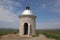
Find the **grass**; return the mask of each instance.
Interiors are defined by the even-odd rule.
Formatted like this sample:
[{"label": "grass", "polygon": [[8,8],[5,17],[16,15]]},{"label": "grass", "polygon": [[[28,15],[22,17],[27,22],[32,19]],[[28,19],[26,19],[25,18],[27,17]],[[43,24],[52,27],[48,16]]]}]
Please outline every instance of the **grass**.
[{"label": "grass", "polygon": [[14,34],[18,33],[18,30],[16,29],[17,30],[13,29],[2,29],[4,30],[0,30],[0,36],[8,34]]},{"label": "grass", "polygon": [[[60,30],[47,30],[49,31],[45,30],[36,30],[36,35],[32,35],[34,36],[32,37],[39,36],[39,34],[43,34],[47,37],[49,38],[53,38],[57,40],[60,40]],[[19,32],[17,28],[16,30],[14,29],[6,29],[4,30],[0,30],[0,36],[8,34],[15,34]]]},{"label": "grass", "polygon": [[36,33],[40,33],[45,35],[45,36],[49,38],[53,38],[57,40],[60,40],[60,30],[47,30],[49,31],[45,30],[41,31],[42,30],[37,30]]}]

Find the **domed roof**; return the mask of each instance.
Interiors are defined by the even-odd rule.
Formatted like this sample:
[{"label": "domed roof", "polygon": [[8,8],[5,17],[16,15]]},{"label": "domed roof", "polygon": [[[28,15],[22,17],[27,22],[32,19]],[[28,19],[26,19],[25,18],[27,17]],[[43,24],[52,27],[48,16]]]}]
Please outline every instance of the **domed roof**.
[{"label": "domed roof", "polygon": [[33,15],[31,9],[30,11],[30,7],[26,7],[26,8],[22,13],[22,15]]}]

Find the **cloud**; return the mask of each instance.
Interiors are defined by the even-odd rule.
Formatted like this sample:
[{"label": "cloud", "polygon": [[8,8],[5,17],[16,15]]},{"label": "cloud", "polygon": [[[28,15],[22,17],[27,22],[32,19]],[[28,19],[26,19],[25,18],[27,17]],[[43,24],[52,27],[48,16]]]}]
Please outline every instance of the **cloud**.
[{"label": "cloud", "polygon": [[55,12],[59,14],[60,14],[60,0],[44,0],[46,1],[43,0],[42,5],[41,4],[42,8],[45,8],[49,10],[50,11],[54,12],[55,14]]},{"label": "cloud", "polygon": [[[19,1],[15,0],[0,0],[0,28],[19,28],[17,27],[18,25],[18,20],[19,22],[18,16],[13,12],[17,12],[17,10],[21,7],[21,3]],[[15,10],[15,8],[16,8],[16,9]]]},{"label": "cloud", "polygon": [[60,20],[56,18],[57,19],[49,19],[49,21],[40,23],[37,23],[37,29],[60,29]]},{"label": "cloud", "polygon": [[46,23],[38,23],[37,25],[37,29],[60,29],[60,22],[49,22],[51,23],[48,22]]},{"label": "cloud", "polygon": [[[13,22],[17,20],[15,18],[17,18],[17,15],[14,14],[11,10],[13,10],[11,7],[13,6],[11,4],[9,8],[11,8],[11,10],[10,9],[5,8],[6,7],[6,3],[10,4],[8,3],[8,1],[10,2],[9,0],[2,0],[2,2],[0,2],[0,21]],[[1,0],[0,0],[1,1]],[[5,2],[6,2],[6,3]],[[4,4],[5,3],[5,4]],[[17,4],[16,5],[17,5]]]},{"label": "cloud", "polygon": [[42,8],[46,8],[46,4],[42,4]]},{"label": "cloud", "polygon": [[51,6],[51,11],[56,12],[60,14],[60,0],[54,0],[53,3],[52,8]]},{"label": "cloud", "polygon": [[17,9],[21,7],[22,7],[21,2],[20,2],[17,0],[0,0],[0,5],[3,5],[4,7],[4,8],[8,9],[13,12],[15,8]]},{"label": "cloud", "polygon": [[12,22],[0,21],[0,28],[19,28],[19,24],[16,22]]}]

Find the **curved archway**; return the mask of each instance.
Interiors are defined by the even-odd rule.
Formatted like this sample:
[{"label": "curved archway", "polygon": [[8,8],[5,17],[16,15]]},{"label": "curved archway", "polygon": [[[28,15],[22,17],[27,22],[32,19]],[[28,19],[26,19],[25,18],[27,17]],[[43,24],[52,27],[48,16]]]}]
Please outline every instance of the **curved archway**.
[{"label": "curved archway", "polygon": [[24,35],[27,35],[28,33],[28,23],[24,23]]}]

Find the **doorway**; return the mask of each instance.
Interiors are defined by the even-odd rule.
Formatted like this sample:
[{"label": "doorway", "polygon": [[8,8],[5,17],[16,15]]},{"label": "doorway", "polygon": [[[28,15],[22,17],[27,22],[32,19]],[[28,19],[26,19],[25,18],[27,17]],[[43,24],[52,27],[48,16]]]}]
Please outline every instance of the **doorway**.
[{"label": "doorway", "polygon": [[24,23],[24,35],[27,35],[28,33],[28,23]]}]

